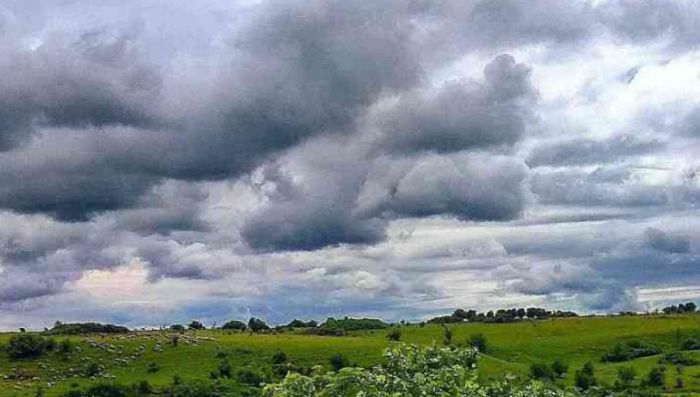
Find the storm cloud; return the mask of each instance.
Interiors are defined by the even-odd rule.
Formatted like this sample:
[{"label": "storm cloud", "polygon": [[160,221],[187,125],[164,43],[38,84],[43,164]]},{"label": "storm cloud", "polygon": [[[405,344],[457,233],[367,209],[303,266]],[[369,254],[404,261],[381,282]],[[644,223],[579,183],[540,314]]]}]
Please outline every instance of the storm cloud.
[{"label": "storm cloud", "polygon": [[[170,2],[154,0],[46,2],[38,0],[7,0],[0,8],[0,299],[1,327],[16,326],[25,308],[28,324],[40,326],[49,302],[82,302],[86,313],[144,324],[155,306],[176,319],[201,313],[213,322],[229,315],[259,315],[282,321],[295,314],[313,316],[361,314],[413,318],[469,306],[484,308],[523,301],[582,311],[647,310],[658,304],[647,292],[672,295],[698,282],[698,242],[692,231],[698,229],[700,199],[698,46],[700,12],[693,2],[682,0],[647,2],[620,0],[563,2],[550,0],[386,1],[297,0]],[[191,291],[191,301],[165,299],[179,289]],[[124,288],[112,290],[105,281],[113,279]]]}]

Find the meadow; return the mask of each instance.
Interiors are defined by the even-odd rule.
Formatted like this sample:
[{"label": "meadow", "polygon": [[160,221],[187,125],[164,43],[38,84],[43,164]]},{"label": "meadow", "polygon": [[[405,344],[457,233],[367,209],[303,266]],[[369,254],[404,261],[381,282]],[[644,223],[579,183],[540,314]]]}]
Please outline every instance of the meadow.
[{"label": "meadow", "polygon": [[[116,335],[54,336],[57,343],[70,340],[71,350],[65,354],[57,348],[34,359],[11,359],[6,352],[0,352],[0,397],[62,396],[70,390],[103,381],[131,384],[146,380],[155,388],[170,384],[175,376],[184,379],[209,379],[224,361],[229,364],[232,376],[218,380],[243,393],[246,389],[238,373],[253,373],[265,380],[279,378],[274,364],[280,352],[284,352],[286,366],[292,370],[304,371],[315,365],[330,367],[329,361],[332,356],[340,354],[352,365],[367,367],[381,363],[383,350],[391,344],[406,343],[426,345],[443,343],[444,327],[436,324],[400,326],[400,342],[390,341],[386,337],[389,330],[352,331],[346,336],[327,336],[305,335],[298,331],[262,334],[219,330],[189,330],[178,336],[177,346],[173,346],[172,331],[142,331]],[[506,373],[527,377],[532,363],[549,363],[558,358],[569,366],[567,374],[556,382],[562,385],[573,385],[575,371],[588,361],[594,362],[597,379],[602,383],[613,384],[620,367],[633,367],[641,377],[658,364],[660,356],[656,355],[618,363],[603,363],[600,358],[616,344],[639,340],[656,345],[665,353],[678,351],[681,341],[690,337],[700,337],[700,315],[696,314],[558,318],[543,320],[526,320],[505,324],[465,323],[448,325],[455,345],[465,344],[471,334],[484,334],[488,348],[479,358],[479,377],[484,380],[500,378]],[[684,366],[681,371],[667,364],[665,394],[700,393],[700,365]],[[685,355],[700,361],[700,351],[687,351]],[[0,344],[6,344],[14,334],[0,334]],[[675,385],[680,377],[683,387]]]}]

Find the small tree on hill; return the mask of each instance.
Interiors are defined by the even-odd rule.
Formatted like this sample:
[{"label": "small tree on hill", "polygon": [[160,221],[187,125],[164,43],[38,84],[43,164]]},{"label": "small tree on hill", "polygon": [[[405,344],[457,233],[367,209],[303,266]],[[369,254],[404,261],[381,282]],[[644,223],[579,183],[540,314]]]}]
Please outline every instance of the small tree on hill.
[{"label": "small tree on hill", "polygon": [[262,320],[254,317],[249,320],[248,325],[248,330],[249,328],[252,332],[257,333],[264,330],[268,330],[271,328]]},{"label": "small tree on hill", "polygon": [[188,326],[190,329],[195,330],[201,330],[205,329],[204,325],[201,322],[197,321],[192,321]]}]

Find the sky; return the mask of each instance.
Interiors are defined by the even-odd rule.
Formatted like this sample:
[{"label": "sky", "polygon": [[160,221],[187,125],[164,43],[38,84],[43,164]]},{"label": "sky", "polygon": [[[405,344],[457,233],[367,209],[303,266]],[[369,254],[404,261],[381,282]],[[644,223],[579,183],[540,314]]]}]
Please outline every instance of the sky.
[{"label": "sky", "polygon": [[700,9],[693,1],[421,0],[226,0],[3,0],[0,4],[0,329],[39,328],[61,321],[98,321],[152,327],[197,319],[207,324],[255,316],[277,324],[296,318],[321,320],[329,316],[370,316],[392,320],[419,320],[459,308],[489,309],[534,306],[591,313],[652,310],[667,304],[700,299]]}]

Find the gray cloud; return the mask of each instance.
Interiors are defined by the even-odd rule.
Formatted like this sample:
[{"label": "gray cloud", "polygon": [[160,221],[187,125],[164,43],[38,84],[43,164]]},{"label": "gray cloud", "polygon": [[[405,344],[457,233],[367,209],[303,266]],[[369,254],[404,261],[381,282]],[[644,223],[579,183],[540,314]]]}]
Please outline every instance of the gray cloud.
[{"label": "gray cloud", "polygon": [[520,139],[525,128],[525,120],[529,114],[536,95],[535,89],[530,84],[530,69],[522,64],[517,64],[511,55],[500,55],[484,68],[484,81],[454,82],[448,83],[436,92],[414,93],[403,96],[393,106],[391,110],[379,115],[377,122],[382,132],[380,147],[389,152],[413,152],[423,150],[431,150],[439,152],[452,152],[475,148],[504,145],[512,145]]},{"label": "gray cloud", "polygon": [[535,167],[548,165],[553,166],[578,165],[609,163],[620,161],[638,155],[653,152],[663,147],[664,143],[654,140],[643,140],[627,135],[623,135],[604,140],[578,139],[571,140],[549,144],[543,144],[534,148],[527,161],[528,165]]}]

